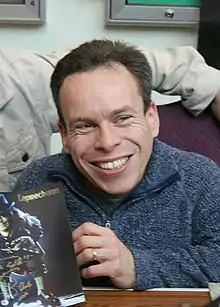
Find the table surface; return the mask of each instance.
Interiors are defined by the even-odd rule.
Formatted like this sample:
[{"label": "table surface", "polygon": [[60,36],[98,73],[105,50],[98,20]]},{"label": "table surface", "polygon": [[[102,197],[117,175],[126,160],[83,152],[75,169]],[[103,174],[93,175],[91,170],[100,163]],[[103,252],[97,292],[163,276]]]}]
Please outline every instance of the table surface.
[{"label": "table surface", "polygon": [[198,291],[147,291],[136,291],[102,290],[85,290],[86,302],[81,305],[84,307],[142,307],[202,307],[206,305],[210,300],[208,292]]}]

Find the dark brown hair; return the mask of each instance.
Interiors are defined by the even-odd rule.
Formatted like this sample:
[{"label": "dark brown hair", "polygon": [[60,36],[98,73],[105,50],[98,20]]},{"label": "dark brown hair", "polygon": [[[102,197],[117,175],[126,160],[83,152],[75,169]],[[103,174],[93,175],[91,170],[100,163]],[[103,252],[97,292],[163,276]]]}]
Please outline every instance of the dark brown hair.
[{"label": "dark brown hair", "polygon": [[126,67],[126,68],[133,76],[135,78],[140,89],[146,111],[151,100],[152,74],[151,68],[144,54],[136,47],[123,42],[102,39],[98,40],[94,40],[85,43],[74,49],[59,61],[56,66],[51,78],[51,87],[53,98],[55,102],[61,124],[65,127],[65,123],[59,103],[59,95],[60,89],[66,77],[75,73],[85,72],[104,66],[111,66],[118,63]]}]

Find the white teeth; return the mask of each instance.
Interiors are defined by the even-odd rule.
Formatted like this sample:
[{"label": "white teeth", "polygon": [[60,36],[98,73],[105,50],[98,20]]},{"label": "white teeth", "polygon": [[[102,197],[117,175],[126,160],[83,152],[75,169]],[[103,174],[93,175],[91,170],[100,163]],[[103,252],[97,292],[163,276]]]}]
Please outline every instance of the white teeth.
[{"label": "white teeth", "polygon": [[99,163],[97,164],[100,168],[105,169],[115,169],[120,168],[127,162],[128,158],[129,157],[124,157],[124,158],[110,162],[104,163]]}]

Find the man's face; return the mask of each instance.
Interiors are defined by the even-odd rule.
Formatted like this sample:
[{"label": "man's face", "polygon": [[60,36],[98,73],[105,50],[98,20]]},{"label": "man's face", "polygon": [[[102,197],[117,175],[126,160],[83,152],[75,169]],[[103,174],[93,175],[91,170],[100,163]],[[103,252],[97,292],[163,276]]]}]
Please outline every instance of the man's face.
[{"label": "man's face", "polygon": [[61,125],[58,126],[61,134],[64,150],[70,153],[75,164],[78,168],[91,182],[102,190],[110,194],[120,194],[128,192],[135,187],[142,177],[152,152],[153,139],[158,135],[159,125],[159,121],[156,106],[152,102],[145,115],[143,101],[137,83],[133,77],[124,66],[115,64],[112,68],[108,68],[102,67],[88,72],[73,74],[65,79],[60,91],[60,104],[66,125],[66,129]]},{"label": "man's face", "polygon": [[4,216],[0,216],[0,233],[1,233],[8,230],[9,224],[9,223],[8,219]]}]

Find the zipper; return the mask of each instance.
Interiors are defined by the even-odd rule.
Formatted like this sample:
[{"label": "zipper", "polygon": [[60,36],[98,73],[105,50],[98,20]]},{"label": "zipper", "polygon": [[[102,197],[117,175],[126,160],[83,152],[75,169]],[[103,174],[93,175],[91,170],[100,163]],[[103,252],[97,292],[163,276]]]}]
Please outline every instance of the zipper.
[{"label": "zipper", "polygon": [[105,227],[111,229],[111,224],[109,220],[107,220],[105,224]]},{"label": "zipper", "polygon": [[59,172],[58,174],[54,172],[52,170],[50,175],[54,178],[63,180],[67,187],[76,195],[80,198],[87,203],[87,205],[91,207],[99,216],[102,219],[104,227],[111,229],[111,224],[110,220],[112,219],[112,214],[111,217],[107,216],[104,210],[98,206],[98,208],[97,208],[90,203],[89,199],[74,189],[71,183],[71,179],[70,179],[68,174],[65,173],[67,172]]}]

